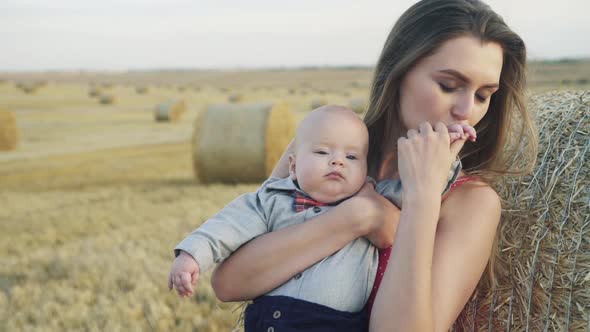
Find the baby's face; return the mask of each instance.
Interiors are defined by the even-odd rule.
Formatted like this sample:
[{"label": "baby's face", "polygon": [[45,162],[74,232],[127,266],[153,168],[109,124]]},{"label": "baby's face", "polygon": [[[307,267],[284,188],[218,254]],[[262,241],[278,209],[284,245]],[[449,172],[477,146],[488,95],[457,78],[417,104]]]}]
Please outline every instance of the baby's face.
[{"label": "baby's face", "polygon": [[351,111],[342,109],[334,110],[329,110],[316,111],[303,121],[297,132],[295,154],[290,156],[290,174],[292,179],[297,180],[301,189],[316,200],[325,203],[333,203],[353,195],[360,190],[366,180],[367,170],[368,136],[367,128],[360,118]]}]

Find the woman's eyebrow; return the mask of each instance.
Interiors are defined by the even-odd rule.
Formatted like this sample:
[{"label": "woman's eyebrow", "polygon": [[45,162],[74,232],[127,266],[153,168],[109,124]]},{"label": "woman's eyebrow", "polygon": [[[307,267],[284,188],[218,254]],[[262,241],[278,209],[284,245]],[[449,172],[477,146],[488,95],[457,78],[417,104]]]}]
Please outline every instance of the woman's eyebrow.
[{"label": "woman's eyebrow", "polygon": [[[439,72],[447,74],[455,77],[461,81],[467,84],[471,84],[471,80],[469,78],[458,71],[453,69],[444,69],[439,71]],[[494,84],[488,84],[483,86],[483,88],[497,88],[500,86],[496,83],[492,83]]]}]

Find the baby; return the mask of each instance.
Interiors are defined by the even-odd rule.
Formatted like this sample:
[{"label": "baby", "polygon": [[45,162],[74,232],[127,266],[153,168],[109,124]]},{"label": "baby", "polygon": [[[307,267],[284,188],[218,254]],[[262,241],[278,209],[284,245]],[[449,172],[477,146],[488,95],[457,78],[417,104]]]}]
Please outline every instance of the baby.
[{"label": "baby", "polygon": [[[214,263],[220,263],[241,246],[257,236],[305,221],[329,210],[335,205],[355,195],[367,181],[375,182],[367,176],[367,157],[369,146],[368,131],[363,121],[351,110],[341,106],[327,105],[312,111],[298,127],[294,144],[294,154],[289,155],[289,178],[270,178],[255,192],[242,195],[227,205],[178,244],[175,249],[176,258],[169,276],[169,289],[176,287],[180,294],[192,288],[199,275],[212,267]],[[312,266],[262,297],[288,298],[321,305],[343,312],[361,312],[371,292],[378,264],[378,250],[364,237],[353,241],[337,252]],[[377,191],[395,204],[401,207],[401,183],[397,180],[386,180],[377,184]],[[455,162],[449,174],[449,185],[455,180],[461,167],[460,162]],[[455,132],[450,137],[457,137]]]}]

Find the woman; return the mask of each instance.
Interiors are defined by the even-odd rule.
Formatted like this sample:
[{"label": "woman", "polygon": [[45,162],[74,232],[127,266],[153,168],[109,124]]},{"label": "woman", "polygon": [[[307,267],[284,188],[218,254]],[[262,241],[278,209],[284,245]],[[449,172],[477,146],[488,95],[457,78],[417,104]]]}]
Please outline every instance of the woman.
[{"label": "woman", "polygon": [[[213,277],[213,285],[217,295],[225,301],[252,299],[271,290],[303,270],[335,252],[357,237],[364,236],[380,248],[392,247],[382,251],[383,257],[376,283],[376,295],[370,317],[370,329],[376,331],[447,331],[458,316],[480,279],[490,257],[501,212],[501,200],[491,186],[504,174],[515,172],[508,163],[506,148],[516,115],[520,118],[522,131],[515,132],[517,142],[528,142],[529,156],[536,154],[535,128],[526,111],[524,96],[526,50],[523,41],[485,4],[476,0],[425,0],[414,5],[402,15],[390,33],[376,67],[369,108],[365,118],[370,137],[369,174],[377,179],[400,178],[403,184],[403,207],[401,211],[375,192],[371,185],[366,185],[355,197],[308,222],[264,235],[245,245],[217,269]],[[450,143],[447,125],[466,124],[475,127],[477,134],[476,143],[463,139]],[[450,164],[458,154],[462,161],[464,170],[454,189],[441,199]],[[273,172],[273,176],[286,177],[289,173],[283,157]]]}]

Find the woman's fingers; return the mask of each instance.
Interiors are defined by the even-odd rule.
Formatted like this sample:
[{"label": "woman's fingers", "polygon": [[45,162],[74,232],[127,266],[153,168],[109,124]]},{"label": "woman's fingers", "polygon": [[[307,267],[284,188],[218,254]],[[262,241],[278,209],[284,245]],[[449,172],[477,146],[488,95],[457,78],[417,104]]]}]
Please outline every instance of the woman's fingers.
[{"label": "woman's fingers", "polygon": [[411,130],[408,130],[407,136],[408,138],[412,138],[418,136],[418,131],[414,129],[409,129]]},{"label": "woman's fingers", "polygon": [[466,139],[458,139],[453,142],[451,142],[450,147],[451,154],[456,158],[456,157],[459,153],[466,142]]},{"label": "woman's fingers", "polygon": [[430,133],[434,132],[433,131],[432,125],[428,122],[424,122],[420,124],[419,127],[420,134],[424,135]]},{"label": "woman's fingers", "polygon": [[446,125],[442,122],[437,122],[434,127],[435,127],[435,131],[444,135],[447,136],[449,135],[449,132]]}]

